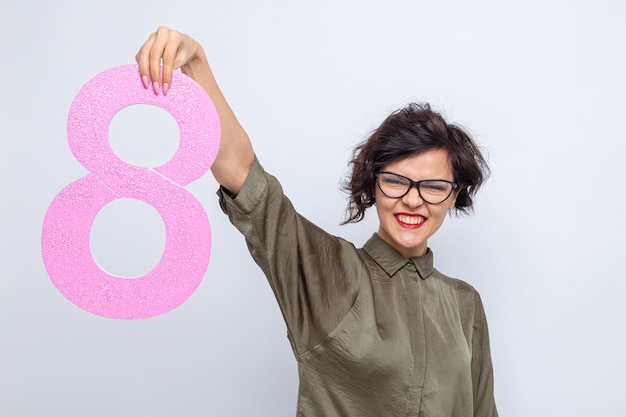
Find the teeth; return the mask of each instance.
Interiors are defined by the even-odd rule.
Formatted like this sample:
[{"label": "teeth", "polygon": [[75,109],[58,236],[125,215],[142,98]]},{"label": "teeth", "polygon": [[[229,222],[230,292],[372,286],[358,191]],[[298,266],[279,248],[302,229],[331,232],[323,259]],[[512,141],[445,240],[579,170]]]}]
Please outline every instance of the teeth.
[{"label": "teeth", "polygon": [[413,225],[420,224],[424,222],[424,218],[423,217],[403,216],[398,216],[398,219],[403,223]]}]

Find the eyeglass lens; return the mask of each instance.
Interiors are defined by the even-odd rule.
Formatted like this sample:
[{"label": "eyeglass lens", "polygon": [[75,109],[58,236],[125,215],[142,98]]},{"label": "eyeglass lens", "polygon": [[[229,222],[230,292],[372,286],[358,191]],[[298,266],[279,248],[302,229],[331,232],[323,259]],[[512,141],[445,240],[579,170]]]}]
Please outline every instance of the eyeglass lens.
[{"label": "eyeglass lens", "polygon": [[448,198],[452,192],[453,188],[453,184],[449,182],[441,180],[426,180],[417,182],[413,182],[407,178],[394,173],[380,173],[378,176],[378,184],[382,192],[387,196],[391,198],[399,198],[407,194],[413,184],[417,185],[421,198],[425,201],[432,204],[439,204]]}]

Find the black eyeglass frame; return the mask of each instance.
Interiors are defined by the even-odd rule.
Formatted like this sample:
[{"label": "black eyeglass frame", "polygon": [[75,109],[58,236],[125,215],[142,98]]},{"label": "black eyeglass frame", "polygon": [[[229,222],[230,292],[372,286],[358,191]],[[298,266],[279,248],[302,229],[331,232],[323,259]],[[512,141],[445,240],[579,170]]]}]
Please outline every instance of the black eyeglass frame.
[{"label": "black eyeglass frame", "polygon": [[[402,175],[392,172],[382,171],[376,174],[376,183],[381,192],[387,197],[394,199],[398,199],[402,198],[408,194],[412,188],[416,188],[421,199],[425,202],[429,204],[436,205],[440,204],[446,201],[458,187],[457,183],[452,181],[440,179],[429,179],[417,181],[414,181],[411,179]],[[406,191],[402,195],[395,197],[390,196],[384,192],[380,185],[379,176],[382,174],[389,174],[397,176],[402,178],[408,181],[409,185]],[[452,186],[449,193],[445,198],[438,202],[431,202],[424,198],[421,193],[420,186],[423,183],[430,182],[433,181],[439,181],[447,183]]]}]

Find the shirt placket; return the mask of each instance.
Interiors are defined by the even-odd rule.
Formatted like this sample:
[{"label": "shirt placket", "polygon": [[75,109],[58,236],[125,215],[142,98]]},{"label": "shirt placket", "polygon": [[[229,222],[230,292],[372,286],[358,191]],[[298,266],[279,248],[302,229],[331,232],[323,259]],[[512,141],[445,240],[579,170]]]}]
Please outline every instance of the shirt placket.
[{"label": "shirt placket", "polygon": [[424,318],[423,307],[423,295],[422,280],[418,273],[415,265],[411,260],[404,268],[401,275],[406,295],[407,305],[407,310],[410,316],[408,319],[409,330],[411,337],[411,348],[413,368],[410,382],[409,395],[409,407],[407,416],[412,417],[418,417],[422,415],[421,411],[424,386],[427,368],[426,363],[426,347]]}]

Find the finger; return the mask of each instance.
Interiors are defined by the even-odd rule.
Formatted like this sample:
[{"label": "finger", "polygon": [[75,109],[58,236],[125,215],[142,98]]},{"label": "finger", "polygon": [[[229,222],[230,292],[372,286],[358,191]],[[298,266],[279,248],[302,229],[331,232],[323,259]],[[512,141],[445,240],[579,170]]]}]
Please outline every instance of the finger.
[{"label": "finger", "polygon": [[156,34],[154,33],[149,36],[147,41],[142,45],[135,57],[135,59],[139,66],[140,77],[144,86],[144,88],[148,88],[150,84],[149,80],[150,78],[150,70],[149,53],[154,41]]},{"label": "finger", "polygon": [[149,63],[149,71],[153,89],[155,94],[159,94],[160,90],[161,74],[161,63],[166,45],[169,39],[170,30],[161,26],[155,34],[154,41],[149,51],[149,55],[148,59]]},{"label": "finger", "polygon": [[174,70],[176,70],[179,65],[177,62],[177,57],[182,45],[182,40],[180,35],[176,34],[170,34],[170,40],[165,46],[163,53],[163,59],[162,80],[163,92],[166,96],[172,81],[172,74]]}]

